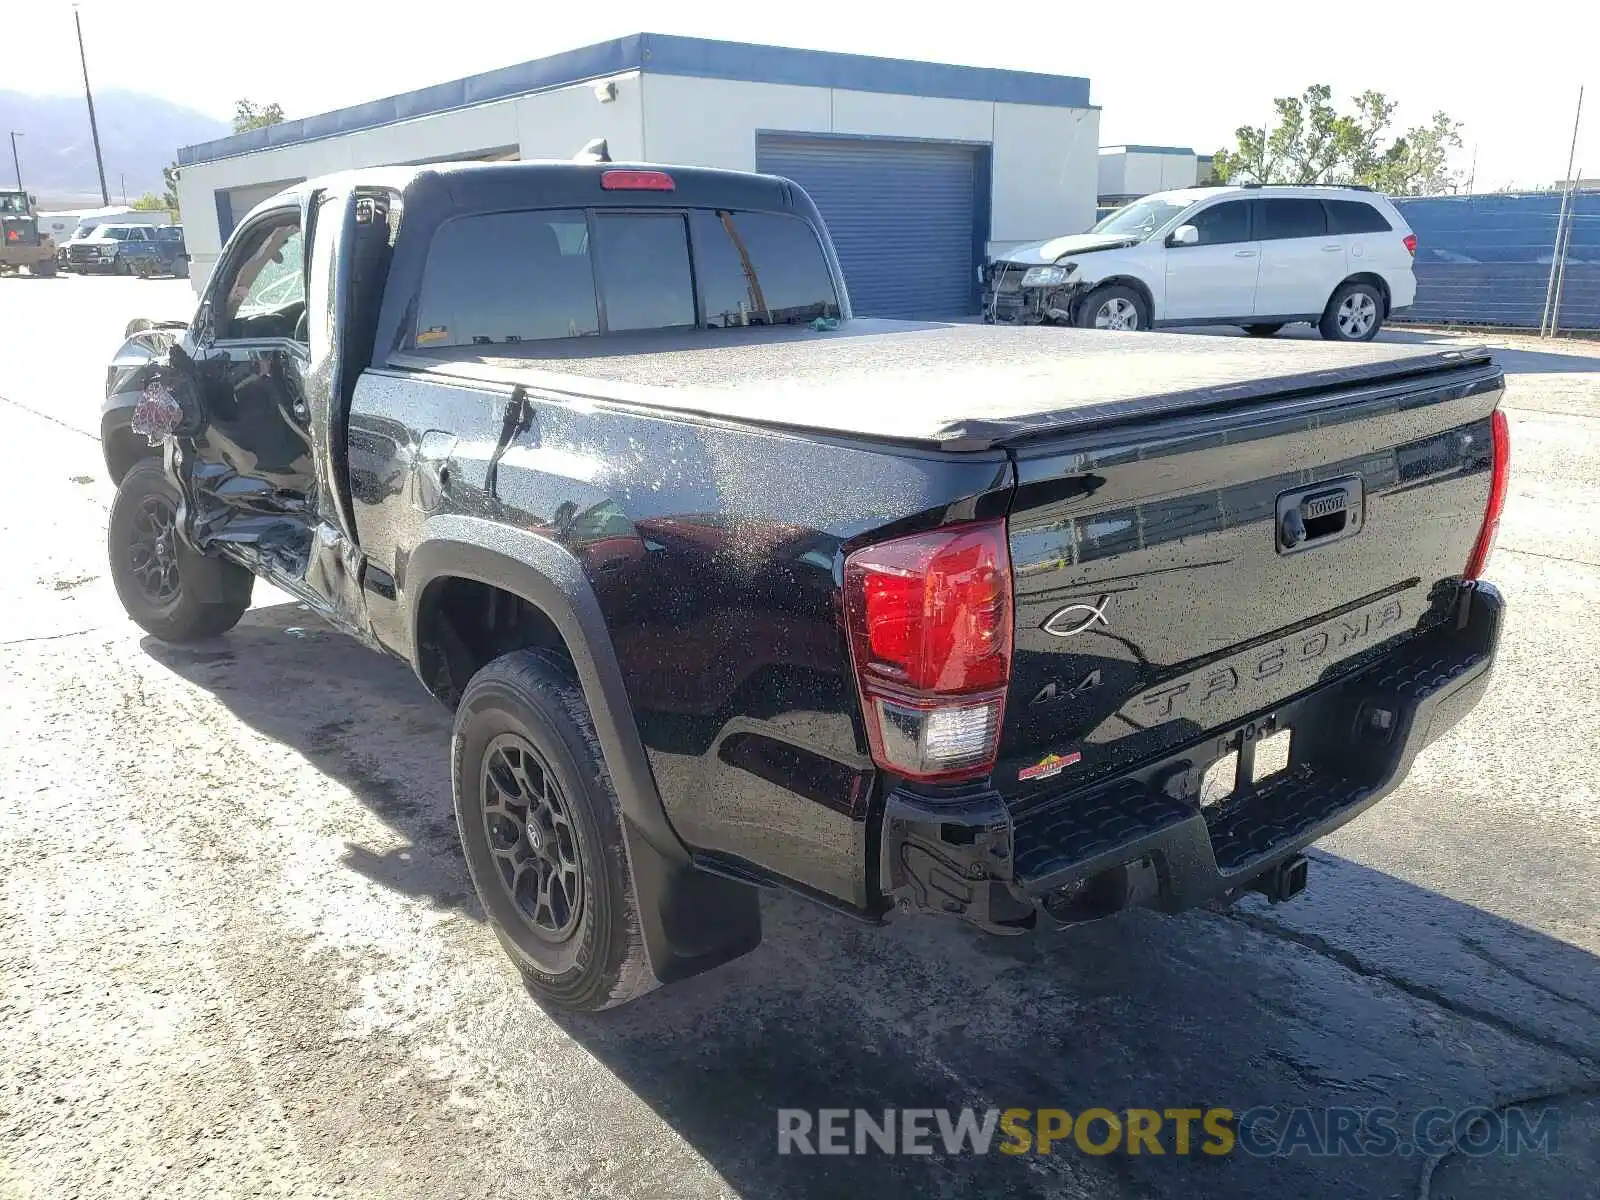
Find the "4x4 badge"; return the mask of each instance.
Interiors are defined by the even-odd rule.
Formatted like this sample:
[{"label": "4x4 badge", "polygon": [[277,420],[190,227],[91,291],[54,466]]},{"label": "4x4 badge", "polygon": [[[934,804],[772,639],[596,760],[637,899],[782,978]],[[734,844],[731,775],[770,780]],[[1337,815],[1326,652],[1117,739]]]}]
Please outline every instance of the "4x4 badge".
[{"label": "4x4 badge", "polygon": [[1072,637],[1087,630],[1097,623],[1109,627],[1109,622],[1105,616],[1105,609],[1110,600],[1110,596],[1101,596],[1097,604],[1079,603],[1067,606],[1052,614],[1041,626],[1046,633],[1056,637]]}]

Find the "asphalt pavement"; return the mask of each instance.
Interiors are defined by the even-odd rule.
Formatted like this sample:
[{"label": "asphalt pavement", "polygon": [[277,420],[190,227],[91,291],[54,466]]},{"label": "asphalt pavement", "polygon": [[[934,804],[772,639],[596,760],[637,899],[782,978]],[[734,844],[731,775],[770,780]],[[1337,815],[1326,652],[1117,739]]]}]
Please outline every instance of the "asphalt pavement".
[{"label": "asphalt pavement", "polygon": [[[188,317],[193,295],[182,281],[0,279],[0,548],[0,1181],[0,1197],[37,1200],[77,1197],[886,1197],[1595,1197],[1600,1191],[1600,789],[1594,776],[1600,709],[1600,349],[1499,338],[1514,445],[1513,489],[1490,573],[1512,602],[1502,662],[1485,703],[1424,757],[1397,794],[1316,848],[1308,893],[1291,903],[1164,917],[1141,912],[1066,934],[997,941],[927,918],[868,928],[784,895],[764,899],[765,944],[743,960],[599,1017],[554,1016],[533,1003],[482,921],[456,843],[447,785],[448,718],[402,665],[369,653],[263,585],[242,625],[214,643],[178,649],[149,640],[121,614],[104,566],[108,484],[96,435],[104,365],[130,316]],[[779,1155],[779,1109],[959,1109],[1067,1109],[1391,1110],[1405,1131],[1424,1113],[1478,1111],[1484,1129],[1511,1108],[1557,1114],[1558,1140],[1516,1156],[1432,1147],[1407,1153],[1089,1154],[1069,1141],[1041,1154]]]}]

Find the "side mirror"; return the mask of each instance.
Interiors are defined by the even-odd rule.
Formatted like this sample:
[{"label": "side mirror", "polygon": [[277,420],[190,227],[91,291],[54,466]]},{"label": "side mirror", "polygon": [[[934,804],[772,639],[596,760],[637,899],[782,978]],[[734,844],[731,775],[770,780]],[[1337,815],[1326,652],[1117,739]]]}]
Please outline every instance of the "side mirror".
[{"label": "side mirror", "polygon": [[1199,244],[1199,232],[1195,226],[1187,224],[1176,228],[1168,239],[1168,246],[1185,246]]}]

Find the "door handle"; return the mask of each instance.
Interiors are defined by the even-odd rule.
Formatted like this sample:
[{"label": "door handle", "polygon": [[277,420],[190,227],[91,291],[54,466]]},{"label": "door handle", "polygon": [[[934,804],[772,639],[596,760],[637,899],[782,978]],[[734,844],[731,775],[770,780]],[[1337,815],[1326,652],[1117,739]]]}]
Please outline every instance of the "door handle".
[{"label": "door handle", "polygon": [[1342,251],[1343,247],[1339,245],[1323,246],[1322,249],[1325,252],[1338,252]]},{"label": "door handle", "polygon": [[1239,250],[1235,252],[1235,257],[1244,258],[1255,257],[1258,251],[1245,249],[1246,250]]},{"label": "door handle", "polygon": [[1351,475],[1279,494],[1276,501],[1276,546],[1278,554],[1291,554],[1341,540],[1359,533],[1363,523],[1364,493],[1363,477]]}]

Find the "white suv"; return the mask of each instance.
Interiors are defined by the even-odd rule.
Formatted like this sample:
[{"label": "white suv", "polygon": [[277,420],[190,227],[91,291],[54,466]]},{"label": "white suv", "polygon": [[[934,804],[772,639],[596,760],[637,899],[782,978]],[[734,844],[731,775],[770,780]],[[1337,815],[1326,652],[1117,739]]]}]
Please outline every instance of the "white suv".
[{"label": "white suv", "polygon": [[1326,339],[1369,341],[1389,315],[1412,305],[1416,286],[1412,265],[1417,239],[1393,205],[1380,194],[1353,188],[1245,185],[1189,189],[1151,194],[1106,217],[1089,232],[1011,249],[988,267],[984,317],[999,323],[1056,323],[1115,330],[1205,324],[1238,324],[1255,336],[1270,336],[1290,322],[1314,323]]}]

